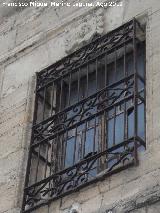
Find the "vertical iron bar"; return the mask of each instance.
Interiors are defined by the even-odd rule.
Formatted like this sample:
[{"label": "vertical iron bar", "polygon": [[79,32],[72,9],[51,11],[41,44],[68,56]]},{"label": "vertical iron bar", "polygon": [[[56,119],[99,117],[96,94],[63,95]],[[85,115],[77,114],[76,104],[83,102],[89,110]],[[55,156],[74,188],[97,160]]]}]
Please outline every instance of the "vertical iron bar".
[{"label": "vertical iron bar", "polygon": [[49,144],[47,143],[46,157],[45,168],[44,174],[44,178],[46,178],[47,169],[48,163],[48,154],[49,148]]},{"label": "vertical iron bar", "polygon": [[[105,128],[106,134],[106,149],[108,149],[109,148],[108,139],[109,138],[108,129],[109,115],[108,111],[106,111],[106,130]],[[106,168],[108,168],[108,154],[106,154]]]},{"label": "vertical iron bar", "polygon": [[[145,131],[144,139],[146,142],[146,44],[144,47],[144,83],[145,81],[144,86],[144,133]],[[145,142],[145,147],[146,149],[146,145],[147,145]]]},{"label": "vertical iron bar", "polygon": [[63,78],[61,79],[60,92],[60,101],[59,110],[57,111],[61,111],[62,107],[62,103],[63,89]]},{"label": "vertical iron bar", "polygon": [[78,70],[78,95],[77,93],[78,99],[78,103],[80,99],[80,67]]},{"label": "vertical iron bar", "polygon": [[114,82],[116,82],[116,78],[117,70],[117,49],[115,48],[114,54],[115,52],[114,64],[115,68],[114,73]]},{"label": "vertical iron bar", "polygon": [[59,161],[58,165],[58,169],[61,170],[63,169],[63,135],[56,136],[59,138],[57,138],[59,146],[58,151],[58,155],[59,153],[58,157]]},{"label": "vertical iron bar", "polygon": [[59,161],[61,160],[59,160],[60,156],[59,158],[60,154],[60,150],[61,152],[60,148],[59,137],[60,137],[57,133],[56,140],[55,153],[56,157],[55,162],[55,173],[59,171],[60,169]]},{"label": "vertical iron bar", "polygon": [[74,144],[75,142],[74,147],[74,151],[73,162],[73,166],[75,163],[76,156],[76,152],[77,146],[76,148],[77,142],[77,126],[76,124],[75,131],[75,139]]},{"label": "vertical iron bar", "polygon": [[83,124],[79,126],[78,127],[78,134],[79,138],[78,149],[79,147],[78,152],[78,160],[81,160],[82,158],[82,153],[83,155],[82,150],[83,146],[82,148],[83,144]]},{"label": "vertical iron bar", "polygon": [[94,124],[94,134],[93,141],[94,139],[93,144],[93,152],[97,151],[95,149],[97,141],[96,140],[96,130],[97,132],[96,127],[96,117],[95,115]]},{"label": "vertical iron bar", "polygon": [[98,58],[96,58],[96,92],[98,89]]},{"label": "vertical iron bar", "polygon": [[64,136],[65,140],[63,140],[64,142],[64,147],[63,145],[64,149],[64,153],[63,166],[65,169],[65,164],[66,154],[66,150],[68,138],[68,129],[66,132],[66,139]]},{"label": "vertical iron bar", "polygon": [[[108,119],[109,115],[108,110],[106,112],[106,126],[105,127],[106,137],[105,141],[106,145],[106,149],[108,149],[108,123],[109,117]],[[107,56],[108,56],[106,51],[105,58],[105,87],[108,86],[108,82],[109,84],[108,79],[107,64]],[[108,89],[106,91],[106,98],[105,96],[106,100],[107,100],[108,100]],[[107,107],[109,105],[108,102],[108,101],[107,102]],[[108,167],[107,164],[106,167]],[[107,154],[106,157],[108,156]]]},{"label": "vertical iron bar", "polygon": [[115,138],[116,134],[115,130],[116,122],[116,106],[114,106],[114,120],[113,133],[113,145],[115,145]]},{"label": "vertical iron bar", "polygon": [[69,89],[68,96],[68,106],[70,106],[71,93],[71,89],[72,77],[72,73],[70,73],[69,76],[69,87],[68,91]]},{"label": "vertical iron bar", "polygon": [[108,81],[107,72],[107,52],[104,57],[105,57],[105,86],[103,87],[106,87],[108,82],[106,81]]},{"label": "vertical iron bar", "polygon": [[[126,106],[126,100],[124,103],[124,139],[125,141],[128,137],[127,136],[127,127],[128,129],[127,121],[128,117],[127,119]],[[124,58],[123,62],[124,70],[124,78],[128,77],[127,76],[126,61],[126,44],[124,41]],[[124,87],[127,87],[128,84],[127,79],[124,83]]]},{"label": "vertical iron bar", "polygon": [[38,176],[39,168],[40,154],[41,148],[41,143],[38,147],[38,156],[36,169],[35,172],[36,170],[35,179],[35,184],[37,181]]},{"label": "vertical iron bar", "polygon": [[83,147],[83,159],[85,156],[85,148],[86,140],[87,126],[87,121],[85,121],[85,125],[84,136],[84,140],[82,145]]},{"label": "vertical iron bar", "polygon": [[[113,129],[114,127],[113,132],[114,132],[113,135],[113,145],[115,145],[116,131],[115,133],[116,121],[116,104],[114,107],[114,125]],[[114,54],[115,52],[114,64],[115,68],[114,75],[114,82],[116,82],[117,67],[117,49],[115,49]],[[117,94],[117,91],[116,92]]]},{"label": "vertical iron bar", "polygon": [[53,139],[51,143],[51,157],[50,162],[51,160],[50,173],[50,177],[52,175],[53,169],[53,163],[55,167],[55,161],[53,162],[54,146],[54,143],[55,139]]},{"label": "vertical iron bar", "polygon": [[138,147],[136,138],[137,136],[137,103],[138,105],[137,98],[137,51],[136,34],[136,22],[134,18],[133,23],[133,58],[134,74],[134,153],[135,161],[135,165],[139,164],[138,163],[137,149]]},{"label": "vertical iron bar", "polygon": [[[102,144],[101,148],[101,152],[105,151],[106,147],[106,111],[104,111],[104,112],[101,117],[102,117],[101,121],[102,123],[102,127],[100,128],[102,128],[101,132],[102,136],[101,137],[102,139],[101,144]],[[106,169],[106,156],[102,156],[101,161],[102,164],[100,169],[102,170]]]},{"label": "vertical iron bar", "polygon": [[46,97],[46,86],[44,89],[43,102],[43,107],[42,116],[42,120],[46,119],[45,118],[45,103],[46,99],[45,101]]},{"label": "vertical iron bar", "polygon": [[65,168],[64,167],[64,162],[65,148],[65,142],[64,138],[65,138],[64,134],[62,134],[61,138],[62,148],[62,152],[61,150],[62,155],[61,160],[61,169]]},{"label": "vertical iron bar", "polygon": [[89,64],[87,62],[87,74],[86,78],[87,76],[87,80],[86,93],[86,97],[88,97],[89,91]]},{"label": "vertical iron bar", "polygon": [[105,110],[104,112],[104,143],[103,141],[104,147],[104,151],[106,148],[107,134],[107,124],[106,126],[107,120],[107,115],[106,117],[107,114]]},{"label": "vertical iron bar", "polygon": [[55,101],[54,98],[55,98],[54,95],[54,81],[52,84],[51,97],[51,111],[50,115],[52,116],[53,112],[53,101]]},{"label": "vertical iron bar", "polygon": [[[56,139],[53,139],[51,142],[51,157],[50,161],[51,163],[50,167],[49,176],[50,176],[55,172],[55,161],[53,157],[53,154],[55,154],[54,151],[55,151],[54,147],[55,149],[54,144],[54,143]],[[50,180],[49,185],[49,189],[53,188],[52,187],[52,183]],[[53,171],[53,165],[54,167],[54,172]]]}]

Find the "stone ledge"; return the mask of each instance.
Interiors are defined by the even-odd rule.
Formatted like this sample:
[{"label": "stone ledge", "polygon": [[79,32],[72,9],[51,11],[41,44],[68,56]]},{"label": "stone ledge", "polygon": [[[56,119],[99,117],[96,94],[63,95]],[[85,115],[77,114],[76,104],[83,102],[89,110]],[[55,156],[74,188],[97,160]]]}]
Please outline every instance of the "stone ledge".
[{"label": "stone ledge", "polygon": [[101,212],[106,213],[107,213],[110,211],[112,211],[112,213],[128,213],[133,211],[136,210],[140,209],[144,207],[149,206],[155,203],[160,201],[160,184],[159,186],[158,184],[153,187],[149,188],[146,190],[142,191],[137,195],[133,197],[128,198],[124,200],[120,200],[119,202],[115,203],[114,204],[114,205],[109,207],[103,211]]}]

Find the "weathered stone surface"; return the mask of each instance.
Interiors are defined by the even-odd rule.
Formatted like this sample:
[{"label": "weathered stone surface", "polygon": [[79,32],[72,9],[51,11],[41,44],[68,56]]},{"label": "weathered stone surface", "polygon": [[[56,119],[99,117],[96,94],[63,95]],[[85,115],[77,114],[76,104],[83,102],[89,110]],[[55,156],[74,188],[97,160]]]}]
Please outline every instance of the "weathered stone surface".
[{"label": "weathered stone surface", "polygon": [[153,205],[149,206],[148,205],[147,212],[148,213],[159,213],[160,211],[160,203],[159,202]]},{"label": "weathered stone surface", "polygon": [[62,198],[60,205],[60,210],[63,210],[71,208],[72,205],[77,202],[77,200],[78,192],[76,192],[71,194],[68,196],[64,196],[66,197]]},{"label": "weathered stone surface", "polygon": [[21,209],[20,211],[20,208],[13,208],[4,212],[7,213],[20,213]]},{"label": "weathered stone surface", "polygon": [[[11,187],[11,188],[6,186],[4,190],[1,186],[0,189],[1,193],[0,198],[0,213],[7,212],[7,210],[12,209],[14,209],[15,205],[14,207],[15,201],[15,186]],[[12,210],[9,211],[12,212]]]},{"label": "weathered stone surface", "polygon": [[110,190],[110,178],[108,178],[104,179],[102,182],[98,182],[97,185],[100,193],[104,193]]},{"label": "weathered stone surface", "polygon": [[49,65],[53,64],[54,63],[62,58],[66,56],[65,47],[64,35],[63,33],[59,35],[58,38],[53,38],[53,39],[48,41],[46,45],[47,45],[48,53],[49,61]]},{"label": "weathered stone surface", "polygon": [[123,17],[123,15],[125,11],[125,1],[122,1],[123,5],[122,7],[110,7],[105,9],[104,16],[104,22],[105,20],[104,28],[105,32],[108,32],[116,28],[117,27],[119,27],[123,22],[124,15]]},{"label": "weathered stone surface", "polygon": [[131,19],[133,17],[139,16],[140,14],[149,12],[153,13],[158,10],[160,9],[160,4],[158,0],[147,1],[139,0],[135,0],[134,2],[131,0],[124,0],[123,3],[125,8],[124,13],[124,21]]},{"label": "weathered stone surface", "polygon": [[102,203],[102,195],[99,195],[83,203],[82,204],[81,206],[82,210],[83,213],[96,213],[100,211]]},{"label": "weathered stone surface", "polygon": [[23,127],[21,127],[18,125],[19,126],[15,126],[13,129],[9,130],[9,132],[4,134],[4,135],[0,137],[0,159],[5,157],[12,153],[17,151],[18,150],[22,148],[22,137]]},{"label": "weathered stone surface", "polygon": [[97,184],[93,185],[91,185],[81,190],[77,198],[77,201],[81,203],[86,201],[88,200],[92,200],[92,198],[99,196],[100,196],[100,192]]},{"label": "weathered stone surface", "polygon": [[57,200],[53,202],[50,203],[49,208],[49,213],[56,212],[54,213],[59,213],[63,211],[60,211],[61,201],[61,199],[60,199],[58,200]]},{"label": "weathered stone surface", "polygon": [[[146,208],[140,208],[142,209],[137,209],[131,212],[134,213],[148,213]],[[156,213],[156,212],[155,211],[155,213]]]},{"label": "weathered stone surface", "polygon": [[[11,131],[12,129],[18,127],[16,126],[22,127],[25,122],[25,113],[23,108],[22,111],[18,112],[12,119],[11,117],[6,120],[1,122],[0,127],[0,136],[3,136]],[[9,124],[7,123],[9,120]],[[7,124],[9,125],[6,125]]]},{"label": "weathered stone surface", "polygon": [[69,27],[66,27],[65,34],[65,42],[66,52],[69,53],[70,53],[76,50],[84,45],[95,33],[102,34],[104,29],[104,23],[103,10],[101,9],[98,10],[94,10],[92,11],[88,14],[70,24]]},{"label": "weathered stone surface", "polygon": [[116,7],[110,7],[106,9],[84,8],[68,8],[64,7],[54,8],[27,8],[21,11],[9,9],[2,11],[0,7],[0,17],[4,17],[0,21],[0,60],[1,64],[0,69],[0,213],[19,213],[22,199],[25,168],[26,168],[27,150],[30,138],[31,130],[30,130],[33,111],[35,81],[33,79],[36,72],[50,65],[78,48],[91,39],[95,32],[102,33],[106,33],[111,30],[134,17],[141,19],[145,18],[147,22],[146,35],[146,86],[147,102],[146,106],[147,114],[146,118],[147,122],[146,126],[147,150],[139,154],[139,167],[133,167],[107,178],[103,181],[99,182],[51,203],[48,207],[43,207],[33,212],[38,213],[73,213],[75,209],[80,213],[160,213],[160,154],[160,123],[158,119],[160,112],[160,100],[159,96],[160,80],[160,59],[160,27],[159,23],[160,17],[160,4],[159,0],[122,0],[123,6],[118,8]]},{"label": "weathered stone surface", "polygon": [[24,151],[22,150],[10,154],[4,158],[1,158],[0,163],[0,192],[1,190],[0,198],[1,202],[0,203],[0,212],[4,212],[8,210],[16,207],[17,200],[19,197],[17,194],[17,186],[20,180],[19,181],[21,170],[21,166],[23,161],[20,160],[22,160],[24,155]]},{"label": "weathered stone surface", "polygon": [[[45,207],[41,207],[40,209],[33,211],[33,213],[49,213],[49,207],[47,206],[43,206]],[[56,210],[55,213],[57,213]]]},{"label": "weathered stone surface", "polygon": [[16,34],[16,30],[13,30],[11,31],[10,32],[6,34],[0,35],[0,56],[1,56],[5,53],[11,50],[11,48],[12,50],[15,44]]},{"label": "weathered stone surface", "polygon": [[[2,92],[3,90],[3,92],[2,96],[6,96],[5,97],[10,94],[23,84],[27,82],[34,74],[36,71],[40,71],[43,68],[48,65],[49,61],[48,60],[48,54],[46,46],[41,46],[43,47],[40,47],[36,50],[29,54],[10,64],[5,68],[4,80]],[[16,71],[16,76],[15,74]]]}]

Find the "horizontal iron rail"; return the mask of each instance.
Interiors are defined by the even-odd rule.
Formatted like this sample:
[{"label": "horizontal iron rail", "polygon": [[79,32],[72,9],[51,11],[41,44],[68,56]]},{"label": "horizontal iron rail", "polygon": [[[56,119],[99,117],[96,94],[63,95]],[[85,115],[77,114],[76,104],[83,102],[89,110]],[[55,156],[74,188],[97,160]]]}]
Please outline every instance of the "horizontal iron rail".
[{"label": "horizontal iron rail", "polygon": [[34,128],[40,125],[42,125],[50,121],[51,119],[52,121],[54,117],[63,113],[70,110],[71,109],[83,103],[84,102],[86,102],[92,98],[93,98],[100,93],[106,90],[111,89],[114,87],[118,86],[119,84],[124,83],[127,81],[128,81],[133,78],[134,78],[134,74],[132,74],[128,76],[112,84],[111,84],[95,93],[92,95],[86,98],[85,98],[78,102],[68,107],[67,107],[61,111],[50,117],[46,119],[41,122],[34,125],[33,126],[32,128]]},{"label": "horizontal iron rail", "polygon": [[68,56],[65,57],[58,61],[53,65],[52,65],[47,68],[46,68],[39,72],[39,76],[40,75],[46,72],[46,70],[49,70],[53,68],[51,67],[53,67],[58,64],[58,65],[62,63],[63,63],[64,60],[68,58],[70,58],[75,55],[75,54],[80,52],[85,48],[90,46],[91,44],[96,43],[97,43],[99,39],[103,39],[110,36],[116,32],[117,32],[124,28],[124,27],[133,25],[135,19],[136,23],[138,23],[138,22],[135,18],[133,21],[133,19],[128,22],[113,30],[107,33],[107,35],[104,35],[99,38],[96,39],[85,45],[81,48],[72,53]]},{"label": "horizontal iron rail", "polygon": [[98,112],[94,114],[79,122],[74,124],[70,127],[69,127],[64,130],[59,131],[59,132],[52,135],[53,136],[49,136],[49,137],[44,139],[44,140],[34,143],[31,144],[31,147],[35,147],[39,145],[47,142],[52,139],[53,139],[59,135],[60,135],[74,128],[78,125],[80,125],[87,121],[91,120],[96,117],[100,115],[105,111],[109,110],[113,108],[113,106],[117,106],[123,103],[124,102],[129,100],[133,98],[134,96],[135,95],[130,95],[119,101],[118,101],[112,105],[111,105],[108,107],[106,107],[102,110],[101,110]]},{"label": "horizontal iron rail", "polygon": [[111,147],[104,151],[97,154],[95,154],[95,155],[83,160],[76,164],[71,167],[69,167],[60,171],[59,172],[52,175],[28,187],[25,187],[25,191],[26,190],[39,185],[51,179],[55,176],[60,175],[71,170],[72,169],[73,169],[81,165],[86,163],[86,162],[91,160],[99,156],[101,156],[105,154],[110,153],[115,150],[128,144],[134,141],[135,140],[136,140],[144,144],[143,138],[142,140],[140,137],[136,136],[136,138],[132,137],[127,140],[124,141],[116,145]]},{"label": "horizontal iron rail", "polygon": [[134,37],[127,39],[125,40],[127,41],[125,41],[120,44],[118,44],[112,48],[105,51],[97,55],[91,59],[88,60],[82,64],[78,66],[77,66],[70,71],[69,71],[66,73],[65,73],[61,76],[54,79],[53,78],[53,77],[51,77],[52,79],[49,82],[37,89],[37,92],[39,92],[46,87],[50,86],[53,82],[57,82],[59,80],[63,77],[64,78],[70,74],[70,73],[74,73],[80,68],[88,64],[88,63],[92,63],[94,61],[98,58],[102,57],[106,54],[111,54],[113,51],[114,53],[115,47],[117,50],[124,46],[124,44],[126,45],[132,42],[133,38]]},{"label": "horizontal iron rail", "polygon": [[[40,160],[41,160],[46,163],[46,160],[42,155],[38,155],[38,152],[34,150],[31,152],[38,157],[39,156]],[[51,166],[51,164],[48,160],[47,162],[47,165],[50,166]]]},{"label": "horizontal iron rail", "polygon": [[29,213],[34,210],[43,206],[48,205],[53,201],[68,195],[71,193],[78,191],[86,186],[90,186],[89,185],[97,182],[100,181],[104,180],[105,178],[111,176],[113,174],[119,173],[120,172],[130,167],[135,165],[134,162],[135,161],[132,161],[125,165],[117,168],[112,171],[104,173],[102,176],[98,176],[95,178],[86,183],[83,184],[74,189],[67,192],[63,193],[63,195],[60,195],[56,197],[50,198],[38,204],[33,207],[31,207],[28,209],[22,211],[22,213]]}]

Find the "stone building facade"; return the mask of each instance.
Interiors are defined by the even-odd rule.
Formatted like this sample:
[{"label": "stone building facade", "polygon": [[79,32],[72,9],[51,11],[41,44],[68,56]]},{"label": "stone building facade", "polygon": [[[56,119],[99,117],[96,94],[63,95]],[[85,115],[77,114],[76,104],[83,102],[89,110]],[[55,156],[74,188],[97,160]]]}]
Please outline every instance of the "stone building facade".
[{"label": "stone building facade", "polygon": [[[160,78],[160,0],[121,0],[122,6],[94,7],[84,7],[50,6],[50,1],[44,1],[48,2],[48,6],[40,7],[15,7],[3,6],[1,0],[0,15],[0,213],[17,213],[21,211],[25,175],[29,148],[34,107],[35,73],[47,67],[78,49],[88,42],[96,33],[101,34],[105,34],[134,18],[136,18],[146,29],[146,150],[139,153],[139,164],[105,178],[101,181],[99,181],[38,208],[32,212],[39,213],[71,213],[75,212],[80,213],[123,213],[127,212],[140,213],[160,213],[160,124],[159,120],[160,110],[160,94],[159,96]],[[72,4],[74,0],[69,0],[68,2]],[[91,1],[95,3],[98,1]]]}]

